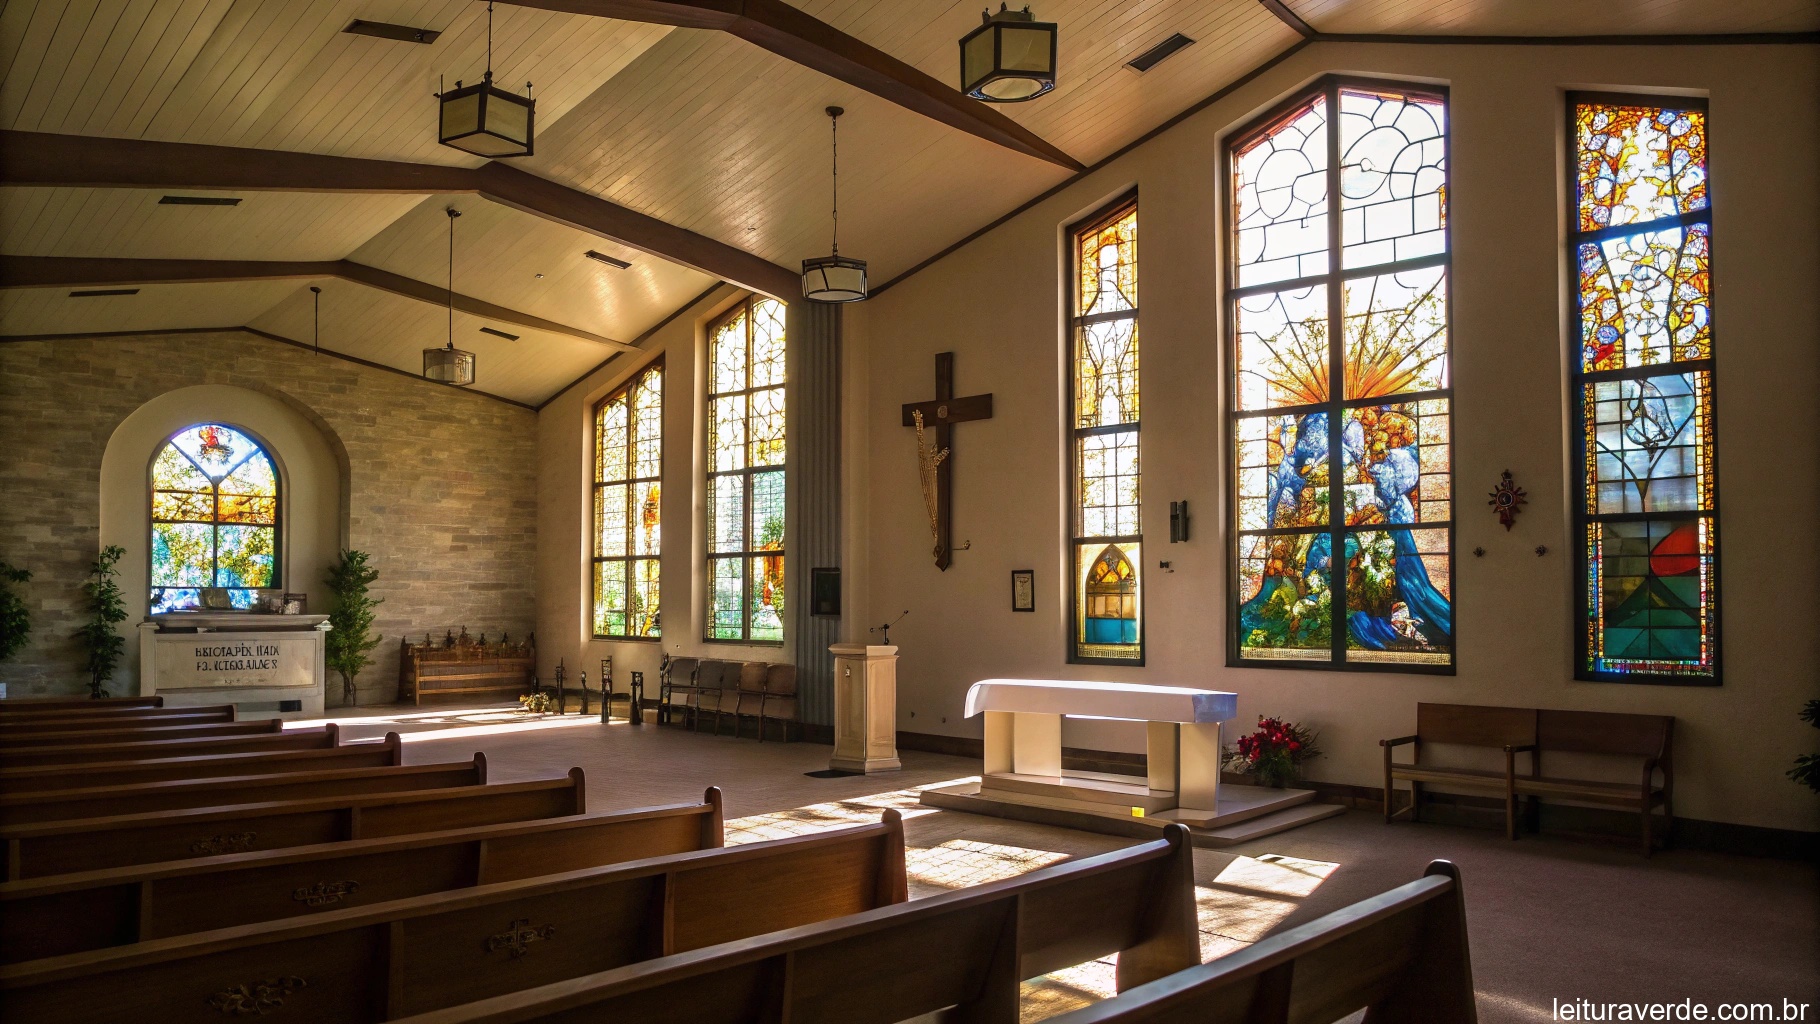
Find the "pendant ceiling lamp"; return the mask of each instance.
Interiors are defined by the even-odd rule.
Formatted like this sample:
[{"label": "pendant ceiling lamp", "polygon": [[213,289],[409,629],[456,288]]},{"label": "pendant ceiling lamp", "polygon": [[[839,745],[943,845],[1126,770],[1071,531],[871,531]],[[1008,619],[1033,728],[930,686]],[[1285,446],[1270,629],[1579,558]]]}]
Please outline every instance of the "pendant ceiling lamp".
[{"label": "pendant ceiling lamp", "polygon": [[838,119],[845,111],[839,106],[828,106],[826,112],[830,118],[833,143],[833,213],[834,231],[830,255],[806,260],[802,263],[802,287],[805,298],[817,302],[842,303],[866,299],[867,290],[867,264],[862,260],[840,256],[838,252]]},{"label": "pendant ceiling lamp", "polygon": [[999,13],[982,12],[982,25],[960,40],[961,88],[966,95],[982,101],[1003,103],[1027,101],[1050,91],[1056,85],[1057,41],[1057,24],[1036,22],[1027,5],[1022,11],[1011,11],[1002,3]]},{"label": "pendant ceiling lamp", "polygon": [[451,207],[446,210],[449,221],[448,344],[441,348],[428,348],[423,351],[423,376],[429,380],[457,386],[469,386],[476,380],[476,357],[473,352],[455,348],[453,341],[453,296],[454,232],[455,219],[461,215],[457,209]]},{"label": "pendant ceiling lamp", "polygon": [[533,154],[534,102],[530,97],[531,83],[526,83],[526,96],[515,95],[494,86],[491,64],[493,3],[488,4],[487,67],[482,82],[466,87],[458,79],[455,89],[437,93],[440,103],[439,139],[441,143],[482,157],[493,158],[528,156]]}]

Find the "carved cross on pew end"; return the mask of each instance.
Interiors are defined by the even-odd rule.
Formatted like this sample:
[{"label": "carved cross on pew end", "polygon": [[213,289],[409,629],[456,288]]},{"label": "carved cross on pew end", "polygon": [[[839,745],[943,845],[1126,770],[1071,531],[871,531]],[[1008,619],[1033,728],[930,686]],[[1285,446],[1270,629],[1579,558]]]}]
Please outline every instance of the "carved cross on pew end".
[{"label": "carved cross on pew end", "polygon": [[956,398],[954,394],[954,352],[936,354],[936,398],[931,401],[908,403],[902,407],[902,424],[907,427],[916,426],[916,413],[921,412],[924,426],[934,428],[936,450],[946,449],[949,455],[936,466],[936,505],[934,519],[935,544],[933,553],[936,567],[944,572],[951,564],[951,478],[953,459],[953,427],[956,423],[990,419],[993,414],[993,397],[991,393]]}]

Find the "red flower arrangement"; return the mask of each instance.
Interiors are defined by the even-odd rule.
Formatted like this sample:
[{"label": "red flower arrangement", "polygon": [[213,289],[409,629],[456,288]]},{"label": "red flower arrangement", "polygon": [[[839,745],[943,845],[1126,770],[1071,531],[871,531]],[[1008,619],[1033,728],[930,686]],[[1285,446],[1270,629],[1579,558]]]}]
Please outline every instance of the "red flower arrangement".
[{"label": "red flower arrangement", "polygon": [[1261,785],[1281,788],[1300,777],[1302,764],[1320,756],[1321,752],[1316,745],[1317,733],[1301,725],[1276,718],[1260,717],[1256,731],[1237,740],[1235,746],[1227,749],[1226,769],[1236,774],[1253,776]]}]

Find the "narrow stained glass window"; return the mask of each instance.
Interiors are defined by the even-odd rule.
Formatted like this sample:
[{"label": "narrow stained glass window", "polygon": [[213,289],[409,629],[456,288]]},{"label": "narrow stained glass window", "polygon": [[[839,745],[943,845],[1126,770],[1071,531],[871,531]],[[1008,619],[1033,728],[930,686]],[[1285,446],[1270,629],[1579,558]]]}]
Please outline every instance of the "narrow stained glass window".
[{"label": "narrow stained glass window", "polygon": [[1707,113],[1703,102],[1571,94],[1574,145],[1568,169],[1575,205],[1570,245],[1576,271],[1574,298],[1576,405],[1581,441],[1576,447],[1580,580],[1577,675],[1594,680],[1715,684],[1719,681],[1713,340],[1710,284],[1712,227],[1707,195]]},{"label": "narrow stained glass window", "polygon": [[155,614],[200,607],[201,588],[227,588],[236,608],[252,608],[259,590],[280,586],[278,562],[279,486],[275,465],[264,449],[244,432],[219,424],[204,424],[182,430],[159,449],[152,464],[150,611]]},{"label": "narrow stained glass window", "polygon": [[661,637],[660,589],[663,366],[661,358],[634,375],[595,407],[593,636],[614,639],[640,639]]},{"label": "narrow stained glass window", "polygon": [[1446,98],[1428,89],[1330,79],[1317,84],[1235,138],[1230,147],[1232,258],[1228,279],[1233,374],[1234,586],[1229,662],[1235,665],[1452,671],[1455,647],[1451,577],[1453,527]]},{"label": "narrow stained glass window", "polygon": [[708,608],[706,639],[779,645],[784,639],[785,482],[786,478],[785,397],[785,306],[776,300],[763,298],[744,301],[710,329],[708,343]]},{"label": "narrow stained glass window", "polygon": [[1073,396],[1071,423],[1074,489],[1071,544],[1073,571],[1070,661],[1143,663],[1139,430],[1140,410],[1137,270],[1137,204],[1131,197],[1090,219],[1073,232],[1076,267],[1071,314]]}]

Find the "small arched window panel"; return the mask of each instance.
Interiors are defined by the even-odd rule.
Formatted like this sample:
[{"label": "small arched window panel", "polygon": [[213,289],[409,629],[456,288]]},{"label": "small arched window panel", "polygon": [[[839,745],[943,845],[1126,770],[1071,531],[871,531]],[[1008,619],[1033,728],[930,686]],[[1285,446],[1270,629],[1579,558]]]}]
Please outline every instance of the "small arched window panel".
[{"label": "small arched window panel", "polygon": [[213,423],[193,426],[176,434],[160,448],[152,463],[150,610],[156,613],[198,608],[203,587],[227,588],[236,608],[252,608],[257,590],[280,586],[278,563],[280,501],[278,472],[270,456],[259,443],[240,430]]},{"label": "small arched window panel", "polygon": [[1134,645],[1138,643],[1137,571],[1134,565],[1117,544],[1105,546],[1093,563],[1084,582],[1085,614],[1085,645]]}]

